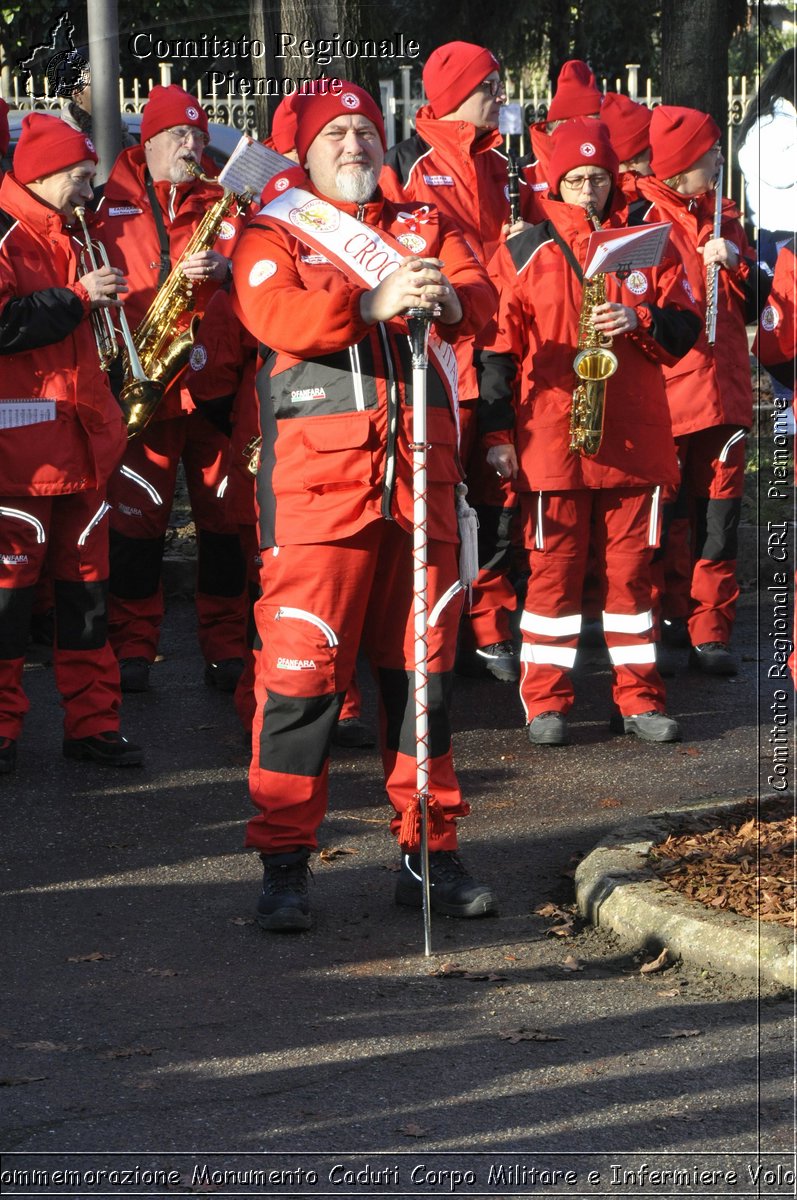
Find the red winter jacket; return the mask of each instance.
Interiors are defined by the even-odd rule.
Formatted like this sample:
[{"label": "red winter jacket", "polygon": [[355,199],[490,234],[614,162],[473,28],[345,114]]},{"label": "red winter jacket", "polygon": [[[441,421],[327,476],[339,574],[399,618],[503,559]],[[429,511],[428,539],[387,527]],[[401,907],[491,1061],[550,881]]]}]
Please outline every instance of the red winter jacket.
[{"label": "red winter jacket", "polygon": [[[509,219],[507,159],[500,149],[503,140],[498,130],[478,138],[475,125],[466,122],[434,119],[428,104],[416,112],[414,136],[388,149],[379,183],[386,198],[400,203],[405,200],[431,204],[456,222],[481,263],[488,264],[501,240],[501,228]],[[457,349],[461,401],[474,400],[478,394],[478,384],[473,364],[472,343],[462,340]],[[538,220],[533,192],[520,174],[520,211],[522,219],[530,222]]]},{"label": "red winter jacket", "polygon": [[[125,301],[125,310],[131,328],[134,332],[156,295],[160,269],[160,241],[145,182],[146,165],[143,146],[133,146],[120,154],[105,185],[103,198],[98,208],[101,223],[99,235],[106,247],[112,265],[124,269],[129,288]],[[221,188],[199,181],[174,186],[161,180],[154,185],[169,241],[171,268],[178,263],[200,221],[222,195]],[[160,404],[154,420],[176,417],[194,407],[179,375]],[[246,218],[237,216],[234,202],[210,248],[229,258]],[[192,307],[176,322],[175,336],[187,328],[193,316],[203,312],[213,294],[222,284],[212,280],[194,287]]]},{"label": "red winter jacket", "polygon": [[[693,349],[676,364],[664,370],[675,436],[679,436],[718,425],[730,424],[748,427],[752,424],[752,390],[745,321],[756,319],[753,293],[756,275],[751,253],[734,205],[728,200],[723,202],[721,236],[734,244],[740,255],[739,267],[734,271],[719,269],[719,291],[715,347],[710,346],[703,328]],[[649,203],[640,215],[647,222],[668,221],[672,223],[671,242],[674,251],[681,259],[701,314],[705,314],[706,296],[706,269],[697,248],[713,238],[714,193],[691,197],[680,194],[652,175],[637,179],[638,192]]]},{"label": "red winter jacket", "polygon": [[[589,459],[569,450],[569,427],[573,391],[577,381],[573,368],[579,337],[582,285],[554,237],[555,232],[570,248],[582,267],[592,227],[582,207],[546,200],[547,221],[511,239],[498,253],[490,269],[502,297],[492,334],[484,352],[479,422],[487,445],[511,441],[513,426],[519,461],[518,490],[560,490],[678,483],[678,470],[660,365],[674,362],[690,348],[697,334],[700,318],[686,290],[682,266],[671,257],[653,269],[632,272],[621,286],[614,276],[606,275],[606,299],[636,308],[639,328],[613,341],[619,369],[606,382],[604,438],[597,456]],[[621,195],[614,198],[618,208],[603,227],[624,225]],[[517,408],[517,422],[513,410],[513,394]]]},{"label": "red winter jacket", "polygon": [[[100,366],[91,321],[89,295],[79,281],[78,255],[82,244],[72,239],[59,212],[38,199],[8,172],[0,185],[0,220],[5,231],[0,248],[0,495],[59,495],[101,487],[122,457],[127,439],[121,414]],[[3,400],[54,399],[56,419],[16,428],[2,427]]]},{"label": "red winter jacket", "polygon": [[770,367],[786,366],[786,371],[772,372],[787,386],[794,387],[794,372],[796,347],[797,319],[795,312],[795,281],[797,277],[797,260],[795,256],[795,239],[793,238],[781,248],[776,261],[773,282],[767,305],[762,311],[752,351],[763,365]]},{"label": "red winter jacket", "polygon": [[228,519],[244,526],[255,524],[255,480],[248,463],[257,452],[253,442],[260,434],[255,385],[255,369],[257,350],[254,340],[233,313],[231,297],[221,288],[211,299],[197,331],[195,342],[185,371],[184,382],[197,408],[229,435],[228,476],[223,499]]},{"label": "red winter jacket", "polygon": [[[368,288],[352,281],[327,260],[260,215],[246,230],[234,255],[234,311],[261,344],[262,363],[257,378],[263,438],[258,486],[262,546],[332,541],[346,537],[380,517],[394,519],[407,530],[412,527],[411,438],[411,367],[405,321],[399,318],[369,327],[360,316],[360,298]],[[378,194],[365,206],[334,204],[373,227],[400,236],[408,226],[398,215],[418,209],[429,256],[442,258],[445,273],[457,291],[464,315],[459,325],[435,324],[440,337],[451,343],[482,328],[493,313],[498,298],[487,276],[450,220],[418,206],[388,203]],[[431,358],[427,373],[429,537],[457,541],[453,486],[460,478],[456,449],[456,428],[449,393]]]}]

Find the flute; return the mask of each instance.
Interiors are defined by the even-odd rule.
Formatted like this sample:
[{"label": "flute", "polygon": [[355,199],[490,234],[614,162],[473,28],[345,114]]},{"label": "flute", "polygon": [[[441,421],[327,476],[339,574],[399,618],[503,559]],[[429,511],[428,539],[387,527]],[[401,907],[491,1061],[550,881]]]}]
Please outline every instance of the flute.
[{"label": "flute", "polygon": [[[720,263],[714,262],[709,265],[706,270],[706,308],[705,325],[706,335],[709,345],[715,345],[719,286],[719,275]],[[719,168],[715,189],[715,203],[712,239],[718,239],[721,235],[721,224],[724,168],[721,164]]]}]

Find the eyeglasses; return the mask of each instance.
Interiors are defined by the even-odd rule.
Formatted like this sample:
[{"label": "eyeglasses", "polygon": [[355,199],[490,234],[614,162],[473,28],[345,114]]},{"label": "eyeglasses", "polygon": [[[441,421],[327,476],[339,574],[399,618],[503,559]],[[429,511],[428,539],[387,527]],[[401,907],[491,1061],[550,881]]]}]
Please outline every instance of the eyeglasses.
[{"label": "eyeglasses", "polygon": [[190,127],[174,127],[163,131],[176,141],[182,143],[188,140],[199,140],[205,146],[209,144],[209,137],[200,129],[191,125]]},{"label": "eyeglasses", "polygon": [[589,175],[578,175],[561,178],[560,185],[565,185],[569,188],[575,191],[582,191],[586,183],[597,189],[609,186],[611,182],[611,175],[604,173]]},{"label": "eyeglasses", "polygon": [[493,98],[500,94],[504,94],[504,83],[500,80],[492,80],[488,79],[479,84],[476,90],[486,90]]}]

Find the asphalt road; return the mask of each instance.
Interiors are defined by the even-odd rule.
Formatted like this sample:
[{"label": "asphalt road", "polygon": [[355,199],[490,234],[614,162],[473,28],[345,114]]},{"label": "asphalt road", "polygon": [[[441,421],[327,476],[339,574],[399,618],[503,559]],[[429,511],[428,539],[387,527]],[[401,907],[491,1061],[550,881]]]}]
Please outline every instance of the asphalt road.
[{"label": "asphalt road", "polygon": [[[145,768],[115,771],[62,759],[60,719],[49,666],[32,664],[25,677],[32,705],[20,745],[18,774],[3,780],[3,934],[2,1101],[3,1191],[9,1194],[99,1195],[90,1173],[64,1185],[11,1172],[64,1167],[130,1169],[129,1192],[305,1195],[702,1195],[793,1195],[792,1001],[741,980],[676,967],[646,976],[639,969],[652,955],[619,946],[603,933],[569,922],[574,864],[612,825],[701,798],[755,795],[768,750],[758,727],[759,628],[754,592],[747,591],[735,639],[743,670],[737,679],[705,679],[683,668],[671,682],[669,708],[684,726],[681,745],[652,746],[608,734],[609,666],[595,652],[581,658],[570,748],[530,748],[515,689],[491,680],[459,680],[455,695],[456,763],[474,813],[462,826],[463,854],[474,873],[494,884],[502,904],[499,918],[468,922],[434,919],[432,960],[424,959],[420,916],[391,902],[397,864],[376,752],[335,752],[322,846],[347,852],[313,865],[314,930],[294,937],[267,935],[251,921],[260,879],[259,860],[241,847],[248,805],[245,750],[230,699],[205,688],[189,602],[173,600],[149,694],[125,698],[124,731],[148,747]],[[202,1174],[202,1169],[238,1171],[266,1162],[291,1171],[318,1169],[317,1182],[296,1175],[277,1183]],[[650,1168],[737,1172],[735,1184],[724,1176],[653,1186]],[[158,1168],[178,1173],[167,1187],[134,1173]],[[536,913],[547,902],[560,907],[565,919]],[[443,1171],[473,1172],[474,1180],[455,1181]],[[373,692],[365,678],[366,715],[373,712]],[[103,1194],[127,1195],[123,1180]]]}]

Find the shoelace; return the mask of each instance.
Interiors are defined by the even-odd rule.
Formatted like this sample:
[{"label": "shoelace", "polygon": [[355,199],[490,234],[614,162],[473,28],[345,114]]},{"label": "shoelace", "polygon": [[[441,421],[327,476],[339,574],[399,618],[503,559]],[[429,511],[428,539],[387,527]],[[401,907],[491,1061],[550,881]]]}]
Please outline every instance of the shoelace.
[{"label": "shoelace", "polygon": [[307,876],[313,874],[307,863],[294,863],[281,866],[269,866],[264,884],[264,891],[271,895],[289,892],[303,894],[307,893]]},{"label": "shoelace", "polygon": [[441,881],[450,882],[470,879],[469,873],[460,860],[455,854],[449,853],[444,856],[433,856],[430,860],[430,867],[433,872]]}]

